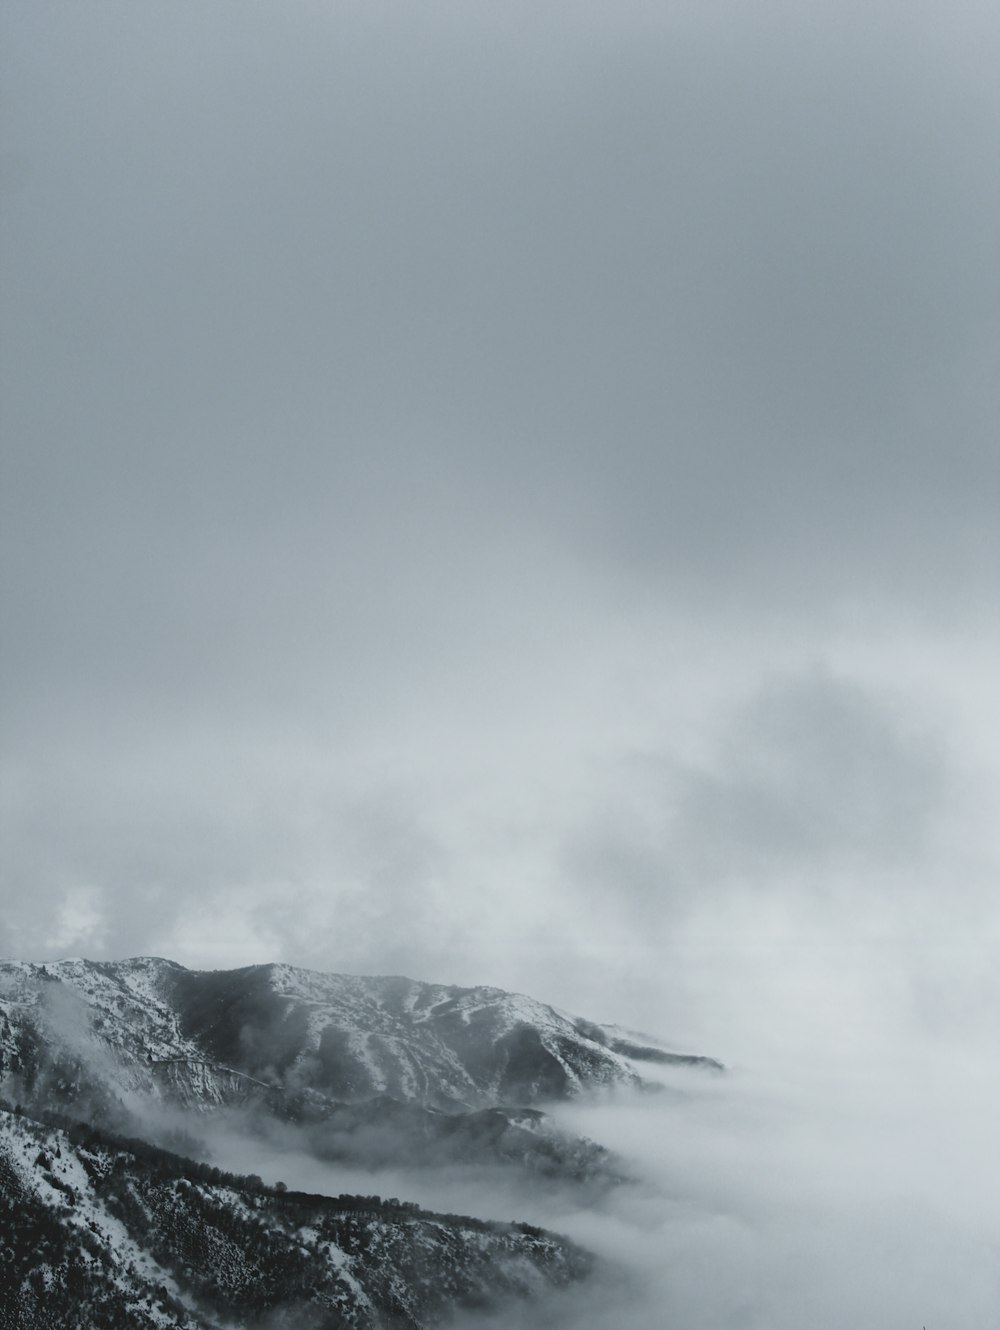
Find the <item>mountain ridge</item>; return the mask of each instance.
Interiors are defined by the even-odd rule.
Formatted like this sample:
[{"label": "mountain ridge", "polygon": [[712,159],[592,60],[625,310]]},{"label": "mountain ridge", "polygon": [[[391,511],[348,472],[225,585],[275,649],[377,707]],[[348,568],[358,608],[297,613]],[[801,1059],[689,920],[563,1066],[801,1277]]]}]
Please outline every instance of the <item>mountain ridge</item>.
[{"label": "mountain ridge", "polygon": [[327,974],[278,962],[232,969],[194,971],[163,957],[140,957],[114,962],[74,958],[48,963],[0,962],[0,1057],[10,1062],[12,1014],[34,1012],[53,1034],[113,1053],[118,1066],[105,1069],[121,1093],[141,1088],[163,1097],[222,1103],[241,1098],[232,1078],[257,1082],[262,1089],[311,1089],[345,1103],[387,1094],[402,1101],[450,1111],[526,1105],[572,1097],[588,1089],[643,1085],[635,1061],[675,1063],[719,1069],[716,1060],[672,1051],[644,1036],[641,1044],[624,1040],[619,1029],[576,1017],[526,996],[495,988],[432,984],[399,976],[362,976]]},{"label": "mountain ridge", "polygon": [[265,1186],[258,1177],[234,1175],[135,1140],[122,1139],[79,1123],[34,1120],[0,1103],[0,1324],[23,1330],[48,1330],[85,1324],[93,1330],[221,1330],[235,1324],[360,1330],[437,1325],[462,1308],[489,1309],[587,1278],[594,1260],[574,1243],[526,1224],[502,1223],[428,1211],[390,1197],[316,1195]]}]

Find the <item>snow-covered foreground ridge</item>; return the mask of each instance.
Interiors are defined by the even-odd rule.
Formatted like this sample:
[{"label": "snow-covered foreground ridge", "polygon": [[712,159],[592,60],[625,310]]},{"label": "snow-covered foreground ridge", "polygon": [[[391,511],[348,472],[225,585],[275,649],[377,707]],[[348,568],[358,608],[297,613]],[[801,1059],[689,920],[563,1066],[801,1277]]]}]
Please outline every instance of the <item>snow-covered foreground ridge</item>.
[{"label": "snow-covered foreground ridge", "polygon": [[423,1211],[407,1203],[375,1196],[321,1196],[264,1187],[258,1178],[240,1176],[78,1124],[44,1123],[0,1107],[0,1325],[26,1330],[231,1330],[240,1325],[375,1330],[401,1325],[417,1330],[451,1321],[459,1306],[498,1307],[585,1279],[593,1263],[586,1253],[567,1241],[522,1224],[498,1223]]},{"label": "snow-covered foreground ridge", "polygon": [[33,1050],[40,1042],[63,1055],[63,1076],[82,1075],[119,1097],[140,1093],[206,1107],[274,1093],[306,1092],[349,1103],[384,1095],[413,1104],[449,1110],[530,1104],[574,1096],[583,1090],[641,1085],[643,1064],[679,1062],[718,1069],[713,1059],[674,1053],[650,1039],[569,1015],[535,1000],[493,988],[457,988],[392,977],[330,975],[277,964],[222,971],[193,971],[160,957],[113,961],[64,960],[49,964],[0,962],[0,1079],[8,1083],[31,1075]]}]

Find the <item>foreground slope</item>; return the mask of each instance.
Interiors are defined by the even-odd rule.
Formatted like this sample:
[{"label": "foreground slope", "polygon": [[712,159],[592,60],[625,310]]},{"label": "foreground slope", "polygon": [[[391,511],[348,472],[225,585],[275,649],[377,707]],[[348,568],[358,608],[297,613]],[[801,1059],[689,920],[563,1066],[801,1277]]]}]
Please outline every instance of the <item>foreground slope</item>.
[{"label": "foreground slope", "polygon": [[235,1177],[136,1141],[117,1139],[84,1126],[62,1129],[0,1109],[0,1327],[21,1330],[118,1330],[210,1330],[257,1325],[313,1330],[435,1327],[463,1308],[487,1309],[575,1282],[589,1273],[591,1258],[570,1243],[526,1225],[501,1224],[427,1212],[375,1196],[324,1197],[264,1188],[259,1179]]}]

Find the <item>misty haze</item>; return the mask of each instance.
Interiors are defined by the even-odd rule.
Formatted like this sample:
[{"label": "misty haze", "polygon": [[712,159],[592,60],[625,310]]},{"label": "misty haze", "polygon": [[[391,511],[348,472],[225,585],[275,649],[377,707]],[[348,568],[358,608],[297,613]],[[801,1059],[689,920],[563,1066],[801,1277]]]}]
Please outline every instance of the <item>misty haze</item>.
[{"label": "misty haze", "polygon": [[13,1330],[445,1330],[844,1330],[980,1330],[1000,1324],[1000,703],[1000,83],[1000,13],[989,3],[606,3],[343,0],[222,4],[9,0],[0,22],[0,1324]]}]

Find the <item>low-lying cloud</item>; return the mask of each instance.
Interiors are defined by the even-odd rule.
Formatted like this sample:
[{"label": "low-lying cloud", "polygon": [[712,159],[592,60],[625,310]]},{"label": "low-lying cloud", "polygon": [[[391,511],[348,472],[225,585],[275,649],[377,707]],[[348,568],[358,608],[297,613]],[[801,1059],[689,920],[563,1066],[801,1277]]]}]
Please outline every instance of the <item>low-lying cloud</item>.
[{"label": "low-lying cloud", "polygon": [[459,1316],[461,1330],[547,1326],[589,1330],[654,1330],[675,1325],[694,1330],[840,1330],[849,1325],[872,1325],[884,1330],[980,1329],[994,1318],[1000,1295],[1000,1169],[993,1144],[1000,1089],[996,1067],[943,1048],[902,1050],[881,1060],[818,1056],[768,1072],[735,1072],[721,1078],[673,1071],[662,1093],[587,1100],[554,1111],[562,1127],[599,1139],[619,1153],[638,1179],[598,1198],[493,1170],[452,1169],[364,1171],[319,1165],[305,1154],[277,1152],[262,1159],[260,1143],[227,1136],[212,1143],[220,1165],[256,1172],[302,1190],[400,1195],[434,1209],[541,1223],[593,1250],[601,1260],[592,1283],[490,1316]]}]

